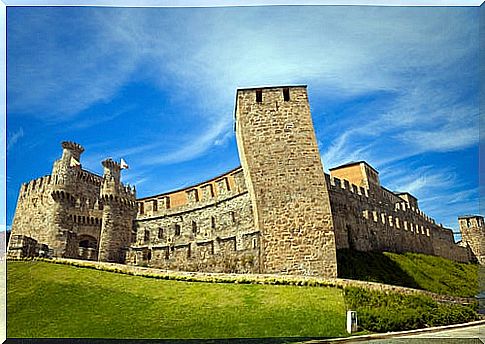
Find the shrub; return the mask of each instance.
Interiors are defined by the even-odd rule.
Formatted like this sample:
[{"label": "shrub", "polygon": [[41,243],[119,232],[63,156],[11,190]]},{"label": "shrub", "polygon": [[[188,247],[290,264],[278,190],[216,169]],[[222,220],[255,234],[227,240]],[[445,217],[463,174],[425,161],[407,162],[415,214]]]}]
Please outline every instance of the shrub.
[{"label": "shrub", "polygon": [[415,294],[409,295],[379,291],[371,291],[360,288],[352,287],[346,287],[344,290],[344,296],[347,308],[357,311],[359,326],[366,330],[376,332],[383,332],[405,330],[435,326],[447,325],[476,320],[479,319],[475,309],[476,305],[465,305],[446,303],[439,303],[428,296]]}]

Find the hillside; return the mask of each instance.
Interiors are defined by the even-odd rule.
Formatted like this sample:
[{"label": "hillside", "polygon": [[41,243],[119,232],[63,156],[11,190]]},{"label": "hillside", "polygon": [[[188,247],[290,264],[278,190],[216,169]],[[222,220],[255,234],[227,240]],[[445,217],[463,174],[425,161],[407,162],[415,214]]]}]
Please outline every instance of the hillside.
[{"label": "hillside", "polygon": [[258,338],[258,342],[276,343],[303,340],[307,338],[336,337],[345,336],[345,310],[350,309],[357,310],[362,330],[383,332],[393,330],[419,328],[477,320],[476,305],[441,304],[424,295],[408,295],[366,290],[354,287],[338,288],[315,286],[188,282],[142,277],[38,261],[8,261],[7,325],[8,337],[47,337],[146,338],[225,338],[229,337]]},{"label": "hillside", "polygon": [[322,287],[314,288],[286,286],[219,284],[158,280],[41,262],[8,262],[8,322],[7,330],[8,337],[43,337],[184,338],[269,337],[328,337],[345,336],[345,310],[343,294],[339,289]]},{"label": "hillside", "polygon": [[474,297],[478,292],[478,264],[471,264],[457,263],[444,258],[414,253],[404,253],[400,254],[384,252],[363,252],[347,250],[337,250],[338,268],[338,277],[385,283],[426,290],[437,293],[465,297]]}]

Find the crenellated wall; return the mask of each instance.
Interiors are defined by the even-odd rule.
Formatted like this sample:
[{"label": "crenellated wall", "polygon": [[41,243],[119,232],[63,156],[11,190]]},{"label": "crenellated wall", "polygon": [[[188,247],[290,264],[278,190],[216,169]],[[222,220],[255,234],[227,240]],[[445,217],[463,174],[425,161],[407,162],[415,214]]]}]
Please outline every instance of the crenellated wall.
[{"label": "crenellated wall", "polygon": [[[104,181],[103,177],[82,169],[79,160],[83,149],[80,145],[70,142],[62,142],[63,152],[62,157],[53,164],[52,174],[31,181],[21,186],[16,209],[12,226],[12,234],[26,236],[42,244],[48,245],[53,256],[73,258],[97,259],[97,252],[103,220],[103,201],[100,196]],[[131,206],[135,207],[134,190],[121,184],[118,191],[122,195],[130,195],[133,199]],[[128,220],[132,223],[134,215]]]},{"label": "crenellated wall", "polygon": [[469,262],[469,253],[467,248],[455,244],[452,231],[439,225],[422,211],[396,196],[386,189],[371,191],[365,188],[352,184],[348,181],[339,179],[326,174],[325,177],[328,184],[336,237],[337,248],[349,248],[362,251],[414,252],[440,256],[462,262]]},{"label": "crenellated wall", "polygon": [[145,264],[156,267],[179,270],[225,272],[259,272],[259,232],[255,230],[251,204],[241,168],[238,168],[211,180],[176,192],[139,199],[139,211],[136,222],[136,234],[130,250],[128,262],[132,264]]}]

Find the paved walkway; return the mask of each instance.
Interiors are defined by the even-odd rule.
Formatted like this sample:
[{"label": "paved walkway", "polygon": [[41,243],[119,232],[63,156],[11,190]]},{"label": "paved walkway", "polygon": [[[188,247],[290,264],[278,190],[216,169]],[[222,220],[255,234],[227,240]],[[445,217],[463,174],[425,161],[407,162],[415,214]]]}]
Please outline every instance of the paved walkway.
[{"label": "paved walkway", "polygon": [[381,344],[385,343],[396,344],[424,344],[429,343],[436,344],[440,343],[477,344],[485,343],[485,320],[481,320],[465,324],[452,325],[433,328],[399,332],[358,336],[347,338],[307,341],[302,343],[308,344],[339,343],[364,343]]}]

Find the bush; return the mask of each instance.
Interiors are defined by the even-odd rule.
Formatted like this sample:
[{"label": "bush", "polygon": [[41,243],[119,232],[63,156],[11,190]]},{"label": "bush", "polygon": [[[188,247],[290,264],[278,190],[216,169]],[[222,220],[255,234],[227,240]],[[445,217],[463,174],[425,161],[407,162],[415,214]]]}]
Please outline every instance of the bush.
[{"label": "bush", "polygon": [[446,303],[439,303],[428,296],[420,295],[409,295],[379,291],[371,291],[360,288],[352,287],[346,287],[344,290],[344,296],[347,308],[357,311],[359,327],[366,330],[376,332],[382,332],[407,330],[435,326],[447,325],[477,320],[476,305],[465,305]]}]

